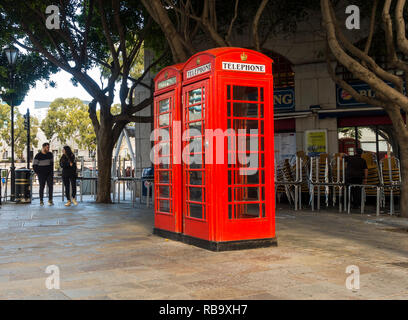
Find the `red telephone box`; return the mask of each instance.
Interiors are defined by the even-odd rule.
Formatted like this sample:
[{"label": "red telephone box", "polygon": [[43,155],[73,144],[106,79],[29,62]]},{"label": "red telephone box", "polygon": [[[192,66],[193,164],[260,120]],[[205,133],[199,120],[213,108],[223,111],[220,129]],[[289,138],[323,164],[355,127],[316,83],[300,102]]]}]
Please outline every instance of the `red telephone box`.
[{"label": "red telephone box", "polygon": [[[178,185],[173,179],[172,197],[180,196],[182,205],[180,217],[173,216],[183,235],[178,238],[184,242],[217,251],[254,247],[276,245],[275,228],[274,163],[274,138],[272,60],[259,52],[241,48],[216,48],[193,55],[182,67],[182,86],[178,83],[166,91],[162,90],[155,94],[155,124],[159,125],[160,112],[159,103],[168,96],[175,95],[180,90],[180,110],[173,112],[176,120],[178,114],[181,120],[181,135],[169,142],[173,147],[173,154],[180,152],[181,162],[181,180]],[[167,222],[158,227],[162,214],[156,209],[155,230],[161,229],[157,234],[168,236],[173,232],[167,226],[173,222]],[[156,90],[161,78],[169,68],[165,68],[156,78]],[[160,183],[156,188],[156,208],[160,199]],[[174,147],[181,143],[180,150]]]},{"label": "red telephone box", "polygon": [[[182,103],[183,131],[195,130],[183,137],[183,241],[216,250],[232,249],[240,247],[262,246],[276,244],[275,231],[273,133],[273,91],[272,60],[259,52],[240,48],[216,48],[196,54],[184,64],[183,71]],[[258,146],[254,151],[248,141],[257,142]],[[187,158],[200,159],[202,161],[186,161]],[[255,161],[247,161],[251,156]]]},{"label": "red telephone box", "polygon": [[173,238],[179,240],[182,230],[182,224],[181,201],[182,197],[181,190],[181,163],[179,154],[174,154],[173,141],[172,136],[181,128],[181,106],[180,102],[181,94],[181,72],[183,64],[179,64],[167,67],[160,71],[155,78],[154,110],[155,148],[159,151],[154,153],[155,211],[155,226],[154,233],[166,236],[169,231]]}]

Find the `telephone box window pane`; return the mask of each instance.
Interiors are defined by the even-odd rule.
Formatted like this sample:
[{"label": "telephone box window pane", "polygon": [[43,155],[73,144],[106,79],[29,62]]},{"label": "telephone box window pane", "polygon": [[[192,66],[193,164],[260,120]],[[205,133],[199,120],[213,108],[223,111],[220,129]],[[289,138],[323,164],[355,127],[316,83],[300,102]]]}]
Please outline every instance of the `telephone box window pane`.
[{"label": "telephone box window pane", "polygon": [[159,103],[159,113],[163,113],[169,111],[169,107],[170,103],[169,102],[169,98],[168,98],[164,100],[161,100]]},{"label": "telephone box window pane", "polygon": [[165,171],[160,171],[159,174],[159,182],[162,183],[169,183],[169,172]]},{"label": "telephone box window pane", "polygon": [[195,89],[189,92],[188,95],[189,105],[191,105],[199,103],[202,101],[202,89],[200,88],[196,89]]},{"label": "telephone box window pane", "polygon": [[233,106],[233,116],[236,117],[244,117],[249,118],[254,117],[258,117],[258,104],[248,103],[234,103]]},{"label": "telephone box window pane", "polygon": [[[189,129],[192,130],[192,129],[197,130],[202,134],[203,132],[202,126],[202,122],[200,121],[196,121],[198,122],[193,122],[189,123]],[[193,132],[194,134],[194,131]]]},{"label": "telephone box window pane", "polygon": [[260,204],[254,203],[256,204],[252,204],[246,203],[248,204],[236,204],[235,208],[236,210],[236,218],[240,219],[249,218],[259,218],[260,210]]},{"label": "telephone box window pane", "polygon": [[231,219],[232,219],[233,213],[233,205],[228,205],[228,218]]},{"label": "telephone box window pane", "polygon": [[260,195],[259,188],[257,187],[241,187],[237,188],[233,188],[234,192],[233,193],[235,202],[246,201],[260,201]]},{"label": "telephone box window pane", "polygon": [[228,167],[233,168],[231,167],[235,167],[235,164],[236,166],[238,160],[236,159],[238,158],[236,153],[234,152],[229,152],[228,155]]},{"label": "telephone box window pane", "polygon": [[261,99],[260,99],[263,103],[264,99],[264,89],[262,86],[260,89],[260,93]]},{"label": "telephone box window pane", "polygon": [[202,139],[201,137],[198,137],[190,139],[188,149],[190,153],[190,154],[194,154],[201,153],[202,151]]},{"label": "telephone box window pane", "polygon": [[231,167],[246,168],[250,168],[255,169],[259,168],[259,154],[254,152],[252,153],[248,153],[240,152],[237,157],[237,165],[228,165]]},{"label": "telephone box window pane", "polygon": [[196,218],[202,219],[203,217],[202,206],[201,204],[189,203],[190,212],[190,216]]},{"label": "telephone box window pane", "polygon": [[189,107],[189,121],[191,121],[200,120],[202,117],[202,108],[201,103],[200,105],[196,105],[191,107]]},{"label": "telephone box window pane", "polygon": [[159,148],[159,153],[158,151],[159,156],[166,156],[170,155],[170,143],[168,142],[163,142],[165,143],[161,143]]},{"label": "telephone box window pane", "polygon": [[[162,169],[169,169],[170,167],[168,161],[167,162],[168,163],[159,163],[159,168]],[[166,162],[166,161],[167,160],[163,159],[164,162]]]},{"label": "telephone box window pane", "polygon": [[246,175],[243,177],[246,177],[247,183],[245,184],[258,184],[260,183],[259,176],[259,171],[255,169],[253,170],[246,170],[244,171]]},{"label": "telephone box window pane", "polygon": [[203,200],[203,195],[202,188],[200,187],[190,187],[189,190],[190,197],[189,200],[193,201],[202,202]]},{"label": "telephone box window pane", "polygon": [[189,184],[192,185],[203,185],[203,173],[200,171],[190,171],[189,174],[189,179],[190,177]]},{"label": "telephone box window pane", "polygon": [[233,98],[234,100],[253,101],[258,101],[258,87],[235,86],[234,86],[233,87]]},{"label": "telephone box window pane", "polygon": [[159,117],[159,126],[168,126],[169,124],[169,113],[161,115]]},{"label": "telephone box window pane", "polygon": [[168,186],[159,186],[159,197],[162,198],[169,198],[170,195],[169,188]]},{"label": "telephone box window pane", "polygon": [[238,119],[234,119],[234,128],[236,131],[236,133],[238,133],[237,130],[241,129],[246,130],[247,130],[248,135],[250,133],[249,131],[250,129],[255,130],[255,129],[258,130],[258,120],[254,120]]},{"label": "telephone box window pane", "polygon": [[227,87],[227,99],[230,100],[231,98],[231,87],[229,84]]},{"label": "telephone box window pane", "polygon": [[170,212],[170,201],[168,200],[159,200],[159,211],[164,212]]},{"label": "telephone box window pane", "polygon": [[238,135],[236,140],[236,151],[241,152],[247,151],[248,152],[256,152],[263,151],[261,150],[259,141],[260,139],[258,135],[257,135],[251,134],[253,135]]},{"label": "telephone box window pane", "polygon": [[229,184],[232,185],[256,185],[260,184],[259,177],[259,170],[257,169],[243,169],[241,173],[241,170],[233,170],[229,171]]}]

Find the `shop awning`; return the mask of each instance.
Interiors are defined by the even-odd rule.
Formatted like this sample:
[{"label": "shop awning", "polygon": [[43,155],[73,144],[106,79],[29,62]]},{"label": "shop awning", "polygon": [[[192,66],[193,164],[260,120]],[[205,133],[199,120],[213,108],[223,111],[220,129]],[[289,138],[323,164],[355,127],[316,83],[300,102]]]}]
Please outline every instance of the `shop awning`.
[{"label": "shop awning", "polygon": [[383,108],[377,107],[362,107],[360,108],[341,108],[326,110],[319,110],[317,111],[319,118],[319,119],[330,118],[334,118],[355,117],[360,117],[364,116],[365,117],[378,116],[382,116],[386,115],[386,113]]}]

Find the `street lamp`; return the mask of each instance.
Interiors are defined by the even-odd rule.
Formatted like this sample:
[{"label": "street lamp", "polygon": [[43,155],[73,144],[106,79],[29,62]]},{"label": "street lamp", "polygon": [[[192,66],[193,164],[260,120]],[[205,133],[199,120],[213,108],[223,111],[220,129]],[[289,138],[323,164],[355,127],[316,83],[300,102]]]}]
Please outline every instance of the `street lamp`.
[{"label": "street lamp", "polygon": [[[11,107],[10,105],[11,111],[11,166],[10,170],[11,176],[11,193],[10,200],[13,201],[15,200],[15,175],[14,152],[14,102],[13,100],[14,96],[14,92],[12,92],[11,99]],[[17,58],[18,50],[13,46],[7,46],[4,50],[6,56],[10,67],[10,89],[14,90],[14,78],[13,69]]]},{"label": "street lamp", "polygon": [[4,51],[6,55],[8,61],[11,66],[13,66],[15,63],[17,57],[18,51],[14,46],[8,46],[4,48]]}]

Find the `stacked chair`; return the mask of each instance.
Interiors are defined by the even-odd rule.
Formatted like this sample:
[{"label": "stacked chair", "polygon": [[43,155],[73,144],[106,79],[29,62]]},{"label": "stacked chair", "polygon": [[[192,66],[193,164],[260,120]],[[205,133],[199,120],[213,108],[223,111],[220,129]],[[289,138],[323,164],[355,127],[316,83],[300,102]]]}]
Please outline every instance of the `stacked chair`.
[{"label": "stacked chair", "polygon": [[280,201],[282,194],[285,194],[290,204],[294,202],[295,198],[294,193],[293,186],[294,181],[290,164],[289,159],[285,159],[277,163],[275,167],[275,192],[277,196],[279,201]]},{"label": "stacked chair", "polygon": [[356,187],[361,187],[362,196],[361,207],[361,213],[364,213],[365,205],[367,197],[376,197],[376,212],[379,216],[380,207],[385,207],[385,198],[390,197],[390,214],[394,214],[394,197],[400,195],[401,177],[400,165],[398,160],[394,157],[384,159],[378,164],[375,154],[367,152],[362,154],[362,158],[366,160],[368,171],[367,185],[352,185],[347,187],[345,174],[346,168],[346,163],[344,157],[340,154],[335,154],[330,158],[328,154],[321,154],[315,157],[308,157],[303,151],[299,151],[293,159],[286,159],[277,163],[275,169],[275,189],[279,202],[282,195],[285,194],[289,202],[295,209],[302,208],[302,195],[305,197],[309,196],[309,204],[312,210],[315,210],[315,201],[317,201],[317,210],[320,210],[321,200],[323,196],[325,206],[328,207],[331,201],[333,206],[339,205],[339,212],[346,211],[350,212],[350,196],[351,188]]},{"label": "stacked chair", "polygon": [[296,156],[291,159],[286,159],[277,163],[275,167],[275,190],[279,202],[283,193],[287,198],[290,204],[294,204],[294,209],[298,211],[298,208],[302,206],[302,192],[308,192],[307,175],[307,170],[308,158],[304,153]]},{"label": "stacked chair", "polygon": [[346,209],[347,205],[346,199],[347,200],[346,194],[345,179],[345,160],[340,153],[336,153],[330,163],[331,173],[331,182],[333,183],[332,196],[333,202],[333,206],[335,206],[338,200],[339,209],[339,213]]},{"label": "stacked chair", "polygon": [[[364,213],[365,205],[367,196],[372,197],[376,197],[377,201],[377,214],[379,214],[379,209],[382,202],[382,198],[383,198],[381,190],[381,173],[378,164],[376,156],[374,153],[366,152],[362,154],[362,158],[366,160],[368,171],[367,182],[362,191],[361,213]],[[350,200],[349,203],[349,207],[348,211],[350,214]]]},{"label": "stacked chair", "polygon": [[330,180],[329,171],[329,161],[328,154],[321,154],[317,157],[313,157],[310,159],[309,180],[309,185],[310,201],[313,211],[314,209],[314,197],[317,193],[317,207],[320,211],[320,202],[321,194],[324,194],[325,198],[325,203],[327,207],[329,204],[329,184]]},{"label": "stacked chair", "polygon": [[390,214],[393,215],[394,213],[394,196],[400,196],[401,180],[401,175],[400,164],[398,159],[394,157],[389,157],[381,160],[380,163],[381,181],[383,188],[383,201],[385,205],[385,197],[389,196],[390,202]]},{"label": "stacked chair", "polygon": [[[303,194],[306,199],[308,195],[309,197],[309,190],[308,177],[309,173],[310,159],[306,154],[304,151],[298,151],[296,155],[297,155],[298,163],[299,179],[299,207],[301,210],[302,206],[302,200]],[[294,172],[296,169],[296,162],[295,162],[292,169]]]}]

